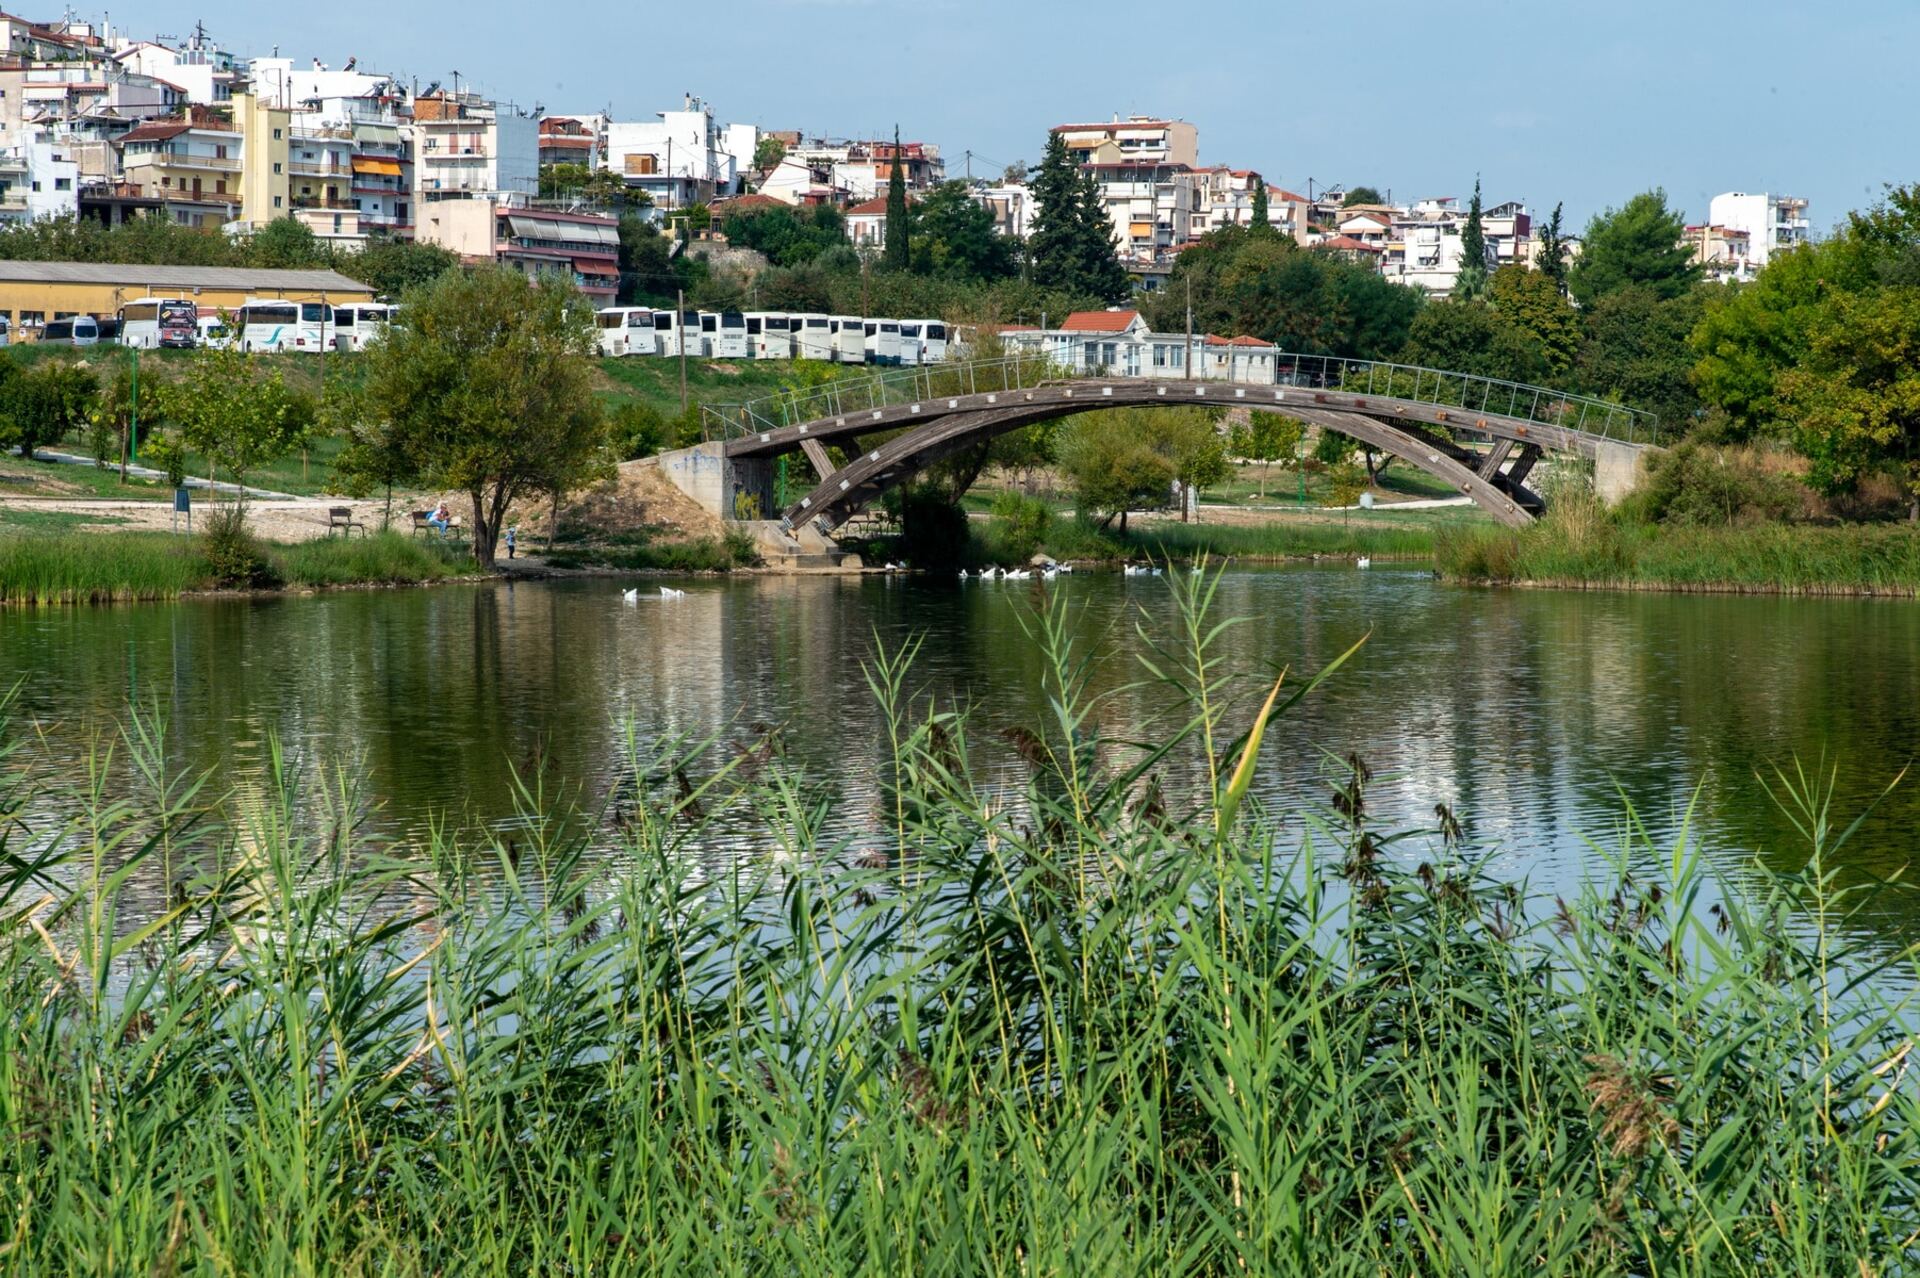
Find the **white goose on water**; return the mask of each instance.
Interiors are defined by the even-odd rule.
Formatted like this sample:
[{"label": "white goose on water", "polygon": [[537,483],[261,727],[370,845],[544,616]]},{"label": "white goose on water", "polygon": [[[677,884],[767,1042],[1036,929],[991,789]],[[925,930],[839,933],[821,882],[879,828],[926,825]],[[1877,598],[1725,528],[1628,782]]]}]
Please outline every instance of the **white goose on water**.
[{"label": "white goose on water", "polygon": [[1357,560],[1357,567],[1362,570],[1370,568],[1370,557],[1366,556],[1360,556]]},{"label": "white goose on water", "polygon": [[622,591],[623,602],[630,605],[637,603],[638,592],[636,587]]},{"label": "white goose on water", "polygon": [[670,600],[683,598],[686,592],[681,589],[676,589],[662,586],[660,589],[660,598]]}]

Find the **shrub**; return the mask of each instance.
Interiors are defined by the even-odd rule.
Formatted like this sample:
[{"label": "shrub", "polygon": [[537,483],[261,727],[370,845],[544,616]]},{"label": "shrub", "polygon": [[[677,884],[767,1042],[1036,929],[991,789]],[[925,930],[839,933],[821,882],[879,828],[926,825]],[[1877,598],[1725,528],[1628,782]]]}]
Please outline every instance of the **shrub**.
[{"label": "shrub", "polygon": [[1768,467],[1763,456],[1748,448],[1717,446],[1688,441],[1664,452],[1652,454],[1647,461],[1647,482],[1641,506],[1649,519],[1663,523],[1704,526],[1721,526],[1783,520],[1805,512],[1810,494],[1794,477]]},{"label": "shrub", "polygon": [[664,448],[670,437],[678,433],[659,410],[652,405],[636,400],[628,400],[617,407],[611,415],[610,434],[618,456],[624,460],[652,456]]},{"label": "shrub", "polygon": [[279,584],[278,573],[253,535],[246,521],[244,505],[216,503],[203,518],[202,550],[216,584],[240,587],[261,587]]},{"label": "shrub", "polygon": [[1042,548],[1054,521],[1052,509],[1044,501],[1009,490],[998,494],[993,501],[991,534],[997,551],[1009,561],[1025,561]]},{"label": "shrub", "polygon": [[147,439],[140,450],[143,464],[165,473],[168,485],[177,489],[185,483],[186,452],[178,438],[172,432],[156,432]]}]

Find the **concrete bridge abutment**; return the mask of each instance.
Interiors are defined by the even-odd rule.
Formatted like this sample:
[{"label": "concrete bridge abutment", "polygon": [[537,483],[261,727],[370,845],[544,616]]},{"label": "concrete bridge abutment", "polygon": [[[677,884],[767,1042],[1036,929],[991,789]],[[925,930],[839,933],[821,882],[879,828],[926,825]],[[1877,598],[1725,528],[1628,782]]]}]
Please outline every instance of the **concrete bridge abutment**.
[{"label": "concrete bridge abutment", "polygon": [[1644,478],[1646,446],[1597,439],[1592,445],[1594,454],[1594,492],[1606,505],[1613,506],[1636,490]]}]

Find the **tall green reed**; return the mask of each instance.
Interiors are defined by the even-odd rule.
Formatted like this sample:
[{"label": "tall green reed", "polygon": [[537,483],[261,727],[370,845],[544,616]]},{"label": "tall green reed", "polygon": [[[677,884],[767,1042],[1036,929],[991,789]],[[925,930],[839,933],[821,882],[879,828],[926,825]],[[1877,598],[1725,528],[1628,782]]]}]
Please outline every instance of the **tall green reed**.
[{"label": "tall green reed", "polygon": [[[1912,1029],[1895,962],[1854,938],[1861,894],[1838,887],[1830,786],[1785,772],[1777,791],[1808,834],[1804,869],[1716,885],[1688,839],[1661,849],[1630,819],[1614,865],[1572,900],[1541,902],[1466,863],[1450,812],[1431,833],[1375,830],[1364,759],[1339,759],[1303,842],[1247,794],[1265,720],[1306,687],[1228,666],[1206,574],[1176,575],[1141,678],[1178,708],[1135,741],[1110,736],[1127,690],[1099,692],[1063,601],[1029,618],[1047,696],[1044,716],[1010,734],[1026,779],[997,783],[967,714],[916,691],[910,650],[874,653],[868,677],[887,724],[882,816],[873,836],[830,835],[833,791],[789,761],[774,728],[629,749],[626,777],[605,802],[580,810],[538,769],[521,778],[513,834],[387,846],[364,835],[352,772],[273,757],[266,784],[227,794],[169,769],[160,720],[137,715],[72,788],[8,754],[0,912],[0,1184],[7,1186],[0,1265],[31,1273],[1488,1273],[1899,1273],[1913,1268],[1916,1230]],[[716,835],[746,823],[769,850],[759,862],[715,864]],[[1210,779],[1195,791],[1159,781],[1178,766]],[[65,824],[48,828],[46,788],[61,788]]]}]

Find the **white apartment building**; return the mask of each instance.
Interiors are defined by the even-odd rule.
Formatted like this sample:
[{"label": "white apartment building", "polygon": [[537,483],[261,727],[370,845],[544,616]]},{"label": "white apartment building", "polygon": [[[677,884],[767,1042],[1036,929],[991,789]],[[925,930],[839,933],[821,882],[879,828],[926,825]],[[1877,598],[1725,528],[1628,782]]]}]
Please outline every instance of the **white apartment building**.
[{"label": "white apartment building", "polygon": [[411,138],[416,204],[488,194],[511,194],[531,197],[538,193],[538,136],[536,119],[507,104],[499,104],[469,93],[459,95],[438,91],[414,98],[412,123],[407,132]]},{"label": "white apartment building", "polygon": [[1197,127],[1187,122],[1134,115],[1122,121],[1117,115],[1107,123],[1056,125],[1050,132],[1061,137],[1070,157],[1082,165],[1105,163],[1135,162],[1156,165],[1179,165],[1194,169],[1198,164]]},{"label": "white apartment building", "polygon": [[[378,234],[408,239],[414,231],[415,169],[408,118],[398,84],[389,82],[364,95],[308,98],[291,114],[296,153],[304,135],[344,136],[349,169],[344,209],[300,204],[301,195],[327,197],[326,187],[339,185],[331,174],[300,173],[295,166],[292,187],[296,214],[319,234],[338,241]],[[327,141],[328,155],[338,158],[339,143]],[[316,179],[322,179],[317,189],[303,192],[302,186],[314,186]],[[343,198],[337,189],[332,198]]]},{"label": "white apartment building", "polygon": [[1686,226],[1684,243],[1691,249],[1692,261],[1711,279],[1720,282],[1744,282],[1750,280],[1758,273],[1751,256],[1751,236],[1746,230],[1711,224]]},{"label": "white apartment building", "polygon": [[[1464,263],[1462,234],[1468,215],[1456,197],[1434,197],[1393,213],[1391,229],[1381,257],[1381,273],[1391,280],[1443,297],[1452,293]],[[1508,264],[1530,265],[1534,251],[1531,219],[1524,203],[1509,202],[1483,208],[1481,222],[1487,255],[1481,267],[1490,272]],[[1361,225],[1383,209],[1369,206],[1366,218],[1347,217],[1338,222],[1341,232],[1371,246],[1379,243],[1370,233],[1362,233]]]},{"label": "white apartment building", "polygon": [[1034,211],[1034,204],[1030,189],[1025,183],[1002,182],[998,184],[974,186],[969,193],[972,200],[987,210],[993,218],[995,231],[1000,235],[1023,239],[1029,234]]},{"label": "white apartment building", "polygon": [[[945,165],[937,145],[915,141],[903,141],[896,146],[891,140],[871,141],[817,138],[802,138],[789,145],[782,165],[797,164],[820,175],[819,184],[844,191],[846,198],[859,202],[885,194],[896,161],[904,167],[904,181],[909,191],[926,191],[946,180]],[[763,183],[760,191],[784,198]]]},{"label": "white apartment building", "polygon": [[658,122],[610,121],[606,124],[604,151],[606,167],[635,189],[645,191],[660,208],[675,209],[741,193],[741,186],[751,166],[759,135],[756,125],[716,125],[711,107],[700,98],[687,94],[680,110],[658,112]]},{"label": "white apartment building", "polygon": [[1119,260],[1131,271],[1147,270],[1168,261],[1177,246],[1187,241],[1192,222],[1195,187],[1187,165],[1146,160],[1096,161],[1083,166],[1094,176],[1107,212]]},{"label": "white apartment building", "polygon": [[1807,199],[1763,193],[1729,192],[1714,197],[1710,203],[1708,224],[1746,233],[1748,240],[1748,260],[1753,271],[1763,269],[1775,254],[1809,243],[1811,238]]},{"label": "white apartment building", "polygon": [[208,36],[203,25],[197,24],[194,31],[178,49],[150,41],[114,42],[113,58],[122,67],[176,86],[195,104],[210,106],[229,102],[234,84],[242,77],[243,68],[233,55],[219,48]]},{"label": "white apartment building", "polygon": [[26,195],[27,216],[33,220],[77,215],[80,178],[80,168],[69,143],[45,131],[37,131],[21,147],[26,163],[28,189]]},{"label": "white apartment building", "polygon": [[[1188,236],[1193,240],[1225,226],[1252,226],[1256,188],[1264,182],[1259,174],[1249,170],[1235,170],[1223,165],[1199,169],[1190,175],[1193,192]],[[1268,184],[1268,224],[1282,234],[1304,243],[1308,235],[1311,207],[1304,197]]]}]

